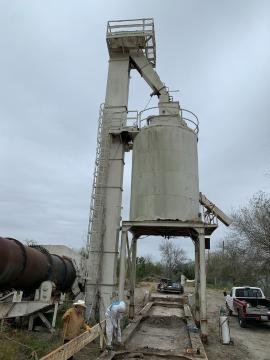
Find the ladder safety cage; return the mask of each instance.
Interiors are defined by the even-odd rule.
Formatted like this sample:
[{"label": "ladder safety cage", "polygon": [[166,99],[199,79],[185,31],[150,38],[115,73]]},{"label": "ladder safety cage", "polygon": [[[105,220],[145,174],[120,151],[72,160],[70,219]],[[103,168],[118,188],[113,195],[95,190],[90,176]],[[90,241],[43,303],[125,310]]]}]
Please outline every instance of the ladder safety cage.
[{"label": "ladder safety cage", "polygon": [[103,122],[103,118],[104,104],[100,105],[99,115],[97,137],[96,157],[93,178],[92,191],[91,195],[89,220],[87,242],[87,251],[90,251],[90,240],[92,236],[100,236],[102,232],[102,224],[105,196],[104,186],[106,185],[105,182],[107,178],[107,172],[109,153],[109,143],[110,139],[109,134],[109,128],[104,126]]},{"label": "ladder safety cage", "polygon": [[[105,126],[103,122],[104,108],[104,103],[101,103],[99,111],[99,115],[97,135],[97,141],[95,165],[93,176],[92,190],[91,195],[89,220],[87,242],[87,251],[90,251],[90,240],[94,233],[99,237],[101,234],[101,228],[103,217],[103,212],[105,197],[105,191],[107,175],[109,155],[109,146],[110,138],[109,133],[112,126],[113,128],[113,122]],[[116,119],[120,119],[122,128],[131,127],[138,128],[138,111],[125,111],[116,113]],[[127,113],[131,115],[126,117]],[[125,117],[127,121],[124,121]]]},{"label": "ladder safety cage", "polygon": [[106,36],[108,48],[110,53],[119,48],[123,50],[128,49],[140,49],[144,52],[146,57],[153,67],[157,66],[156,65],[156,49],[154,27],[154,22],[153,18],[146,18],[142,19],[120,20],[108,21],[107,26],[107,32]]},{"label": "ladder safety cage", "polygon": [[91,277],[95,288],[94,295],[90,311],[88,315],[88,320],[92,315],[92,313],[98,305],[97,299],[99,295],[99,286],[101,278],[102,268],[102,258],[100,259],[103,253],[103,247],[104,223],[103,223],[105,207],[106,193],[107,178],[109,163],[109,157],[111,137],[109,132],[111,125],[109,122],[104,121],[104,104],[100,105],[99,115],[97,137],[96,157],[92,188],[90,204],[90,210],[88,227],[87,242],[86,246],[88,257],[92,252],[92,261],[95,265],[95,273],[89,277],[88,268],[87,271],[87,283]]}]

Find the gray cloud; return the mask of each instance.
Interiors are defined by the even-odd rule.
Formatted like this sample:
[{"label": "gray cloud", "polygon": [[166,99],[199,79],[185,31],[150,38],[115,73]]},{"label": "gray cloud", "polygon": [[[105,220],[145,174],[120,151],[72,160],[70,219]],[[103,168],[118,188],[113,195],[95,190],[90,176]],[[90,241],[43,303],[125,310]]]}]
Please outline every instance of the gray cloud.
[{"label": "gray cloud", "polygon": [[[0,223],[1,235],[18,237],[18,239],[33,238],[42,243],[62,243],[75,247],[81,247],[86,237],[92,177],[95,153],[97,123],[99,104],[104,100],[106,83],[108,58],[105,39],[106,21],[112,19],[144,17],[154,17],[156,28],[157,52],[157,70],[164,82],[172,89],[180,89],[175,95],[183,106],[196,112],[200,119],[199,158],[201,190],[226,212],[243,204],[259,189],[269,191],[269,177],[265,177],[270,170],[269,120],[270,106],[269,100],[270,86],[270,47],[269,43],[270,25],[268,17],[270,6],[268,1],[178,1],[163,3],[155,1],[103,1],[96,2],[82,1],[54,1],[38,2],[29,0],[25,1],[2,2],[0,17],[0,45],[1,49],[0,66],[0,167]],[[129,108],[142,110],[149,98],[150,90],[137,73],[132,73]],[[127,154],[126,162],[123,218],[127,218],[129,201],[131,157]],[[158,259],[158,239],[141,239],[138,254],[151,254]],[[189,239],[177,241],[193,257],[193,245]],[[214,240],[222,237],[225,231],[223,226],[216,233]],[[157,101],[152,99],[151,106]]]}]

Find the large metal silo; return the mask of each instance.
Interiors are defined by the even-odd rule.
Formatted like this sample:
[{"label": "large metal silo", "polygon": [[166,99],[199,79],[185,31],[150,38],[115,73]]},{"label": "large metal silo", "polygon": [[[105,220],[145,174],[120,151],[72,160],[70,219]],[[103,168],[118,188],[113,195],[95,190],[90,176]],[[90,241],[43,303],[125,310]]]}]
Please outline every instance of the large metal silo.
[{"label": "large metal silo", "polygon": [[165,220],[198,221],[199,217],[199,192],[198,169],[197,146],[197,134],[178,116],[159,115],[161,116],[154,116],[148,119],[149,126],[142,128],[134,140],[133,151],[132,179],[131,192],[130,215],[130,220],[134,221],[153,220]]}]

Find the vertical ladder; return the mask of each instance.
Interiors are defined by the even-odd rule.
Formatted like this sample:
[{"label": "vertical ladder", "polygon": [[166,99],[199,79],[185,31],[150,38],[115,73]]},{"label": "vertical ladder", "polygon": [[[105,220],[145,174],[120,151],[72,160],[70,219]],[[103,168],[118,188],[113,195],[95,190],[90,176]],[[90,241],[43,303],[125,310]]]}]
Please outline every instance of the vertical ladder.
[{"label": "vertical ladder", "polygon": [[91,252],[91,258],[94,263],[95,274],[88,274],[88,279],[90,277],[95,284],[94,299],[93,297],[91,310],[89,316],[92,316],[93,311],[96,311],[95,307],[99,305],[97,300],[99,297],[99,285],[101,281],[102,271],[103,240],[104,229],[103,225],[106,195],[106,185],[109,163],[110,140],[110,136],[109,132],[110,126],[109,122],[104,122],[104,104],[100,105],[97,136],[97,142],[95,166],[93,175],[92,194],[91,192],[90,210],[87,240],[86,250],[89,257]]}]

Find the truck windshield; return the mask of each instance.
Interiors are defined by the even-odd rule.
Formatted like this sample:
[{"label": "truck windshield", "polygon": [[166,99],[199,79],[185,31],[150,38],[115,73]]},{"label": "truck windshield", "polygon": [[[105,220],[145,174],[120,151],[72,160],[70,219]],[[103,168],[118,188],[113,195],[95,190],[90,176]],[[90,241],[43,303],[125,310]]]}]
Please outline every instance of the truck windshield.
[{"label": "truck windshield", "polygon": [[254,289],[247,288],[243,289],[236,289],[235,295],[237,296],[235,297],[248,297],[261,298],[262,296],[262,294],[260,290],[258,289]]}]

